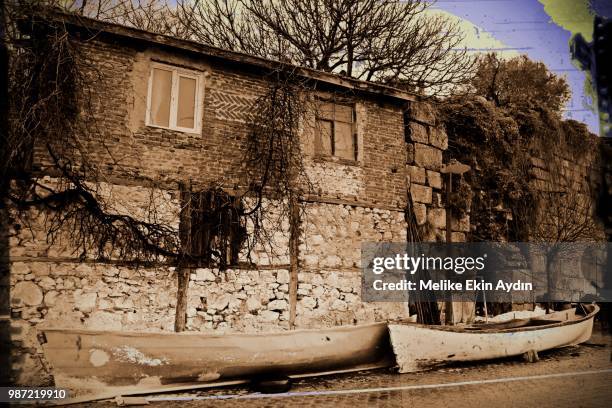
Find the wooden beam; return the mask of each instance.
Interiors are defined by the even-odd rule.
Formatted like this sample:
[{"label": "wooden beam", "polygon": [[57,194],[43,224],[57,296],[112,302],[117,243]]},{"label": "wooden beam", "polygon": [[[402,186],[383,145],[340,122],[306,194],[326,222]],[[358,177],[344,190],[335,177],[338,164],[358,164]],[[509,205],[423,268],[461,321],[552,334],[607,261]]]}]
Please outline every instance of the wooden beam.
[{"label": "wooden beam", "polygon": [[[184,267],[181,259],[179,259],[179,265],[176,269],[177,275],[177,293],[175,315],[175,332],[183,332],[186,328],[187,296],[191,269]],[[189,251],[189,247],[191,230],[191,184],[187,188],[182,182],[179,187],[181,192],[181,208],[179,224],[179,235],[181,242],[181,252],[186,255]]]},{"label": "wooden beam", "polygon": [[290,238],[289,247],[290,263],[289,302],[289,322],[290,328],[294,328],[296,316],[297,294],[299,276],[298,272],[299,244],[300,216],[300,206],[296,197],[290,197]]}]

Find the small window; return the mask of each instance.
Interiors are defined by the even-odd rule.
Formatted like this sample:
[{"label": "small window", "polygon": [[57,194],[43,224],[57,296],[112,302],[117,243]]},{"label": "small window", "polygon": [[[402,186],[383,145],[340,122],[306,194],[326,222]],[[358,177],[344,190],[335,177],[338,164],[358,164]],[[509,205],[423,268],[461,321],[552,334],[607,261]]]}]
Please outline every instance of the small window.
[{"label": "small window", "polygon": [[181,208],[179,232],[183,250],[201,266],[219,265],[220,269],[225,269],[230,265],[236,265],[239,260],[239,254],[248,235],[244,223],[242,201],[237,197],[231,195],[220,189],[211,189],[195,192],[184,189],[181,193]]},{"label": "small window", "polygon": [[149,84],[146,125],[165,128],[187,132],[198,132],[200,123],[201,77],[198,73],[160,64],[154,64],[151,70]]},{"label": "small window", "polygon": [[353,106],[326,102],[320,102],[316,114],[316,150],[318,154],[328,156],[334,156],[353,161],[357,160],[357,139],[355,129],[355,110]]}]

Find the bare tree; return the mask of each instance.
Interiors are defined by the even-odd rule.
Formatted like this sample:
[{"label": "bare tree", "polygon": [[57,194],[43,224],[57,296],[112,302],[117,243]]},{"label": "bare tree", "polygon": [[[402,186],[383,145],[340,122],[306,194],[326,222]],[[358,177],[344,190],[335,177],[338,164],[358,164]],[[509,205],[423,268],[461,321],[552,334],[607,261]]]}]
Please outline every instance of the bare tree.
[{"label": "bare tree", "polygon": [[176,32],[177,21],[174,16],[174,8],[169,5],[166,0],[14,0],[16,7],[26,7],[41,6],[57,8],[73,14],[81,15],[87,17],[116,23],[162,34],[170,35]]},{"label": "bare tree", "polygon": [[448,93],[469,79],[473,61],[461,44],[463,36],[458,24],[443,16],[429,13],[430,2],[419,1],[337,0],[267,1],[263,0],[178,0],[176,17],[180,24],[175,34],[218,47],[340,74],[359,79],[388,83],[418,92],[435,93]]}]

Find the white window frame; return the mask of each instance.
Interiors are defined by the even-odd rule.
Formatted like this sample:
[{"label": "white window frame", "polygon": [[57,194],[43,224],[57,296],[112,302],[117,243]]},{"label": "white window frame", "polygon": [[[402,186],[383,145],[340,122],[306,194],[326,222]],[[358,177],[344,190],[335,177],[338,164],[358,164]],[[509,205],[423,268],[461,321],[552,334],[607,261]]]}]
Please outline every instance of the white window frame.
[{"label": "white window frame", "polygon": [[[199,72],[178,67],[159,63],[152,63],[149,74],[147,98],[146,120],[145,122],[147,126],[184,132],[189,133],[201,133],[203,94],[203,75]],[[153,88],[153,73],[155,68],[173,72],[172,74],[170,109],[169,126],[164,126],[152,123],[151,116],[152,86]],[[194,79],[196,83],[194,123],[194,128],[177,127],[178,98],[179,82],[180,77]]]}]

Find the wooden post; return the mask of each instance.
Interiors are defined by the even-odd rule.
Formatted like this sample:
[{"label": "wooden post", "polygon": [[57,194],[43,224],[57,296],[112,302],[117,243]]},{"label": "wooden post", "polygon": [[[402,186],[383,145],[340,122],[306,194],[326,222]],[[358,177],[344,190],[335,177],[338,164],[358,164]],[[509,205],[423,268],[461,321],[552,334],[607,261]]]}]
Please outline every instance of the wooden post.
[{"label": "wooden post", "polygon": [[189,249],[191,230],[191,184],[188,189],[182,182],[179,185],[181,200],[180,199],[181,210],[180,214],[179,235],[181,243],[181,256],[176,267],[178,288],[177,293],[175,313],[175,332],[181,332],[186,329],[187,297],[191,269],[184,266],[184,261],[182,258],[189,253]]},{"label": "wooden post", "polygon": [[[448,174],[448,179],[446,189],[446,244],[452,244],[452,211],[450,206],[450,202],[452,191],[452,175],[454,174],[461,175],[470,170],[470,166],[461,163],[454,159],[453,159],[441,169],[441,173]],[[445,324],[454,324],[453,313],[453,302],[447,300],[445,304]]]},{"label": "wooden post", "polygon": [[[446,189],[446,243],[451,245],[452,241],[452,211],[450,205],[450,200],[452,192],[452,172],[448,172],[448,177]],[[450,325],[454,324],[453,313],[453,304],[452,300],[446,300],[445,305],[445,324]],[[448,291],[448,297],[453,295]]]},{"label": "wooden post", "polygon": [[290,228],[289,249],[290,263],[289,302],[289,324],[291,329],[295,328],[298,282],[298,274],[299,242],[300,216],[299,202],[296,197],[292,196],[290,199]]},{"label": "wooden post", "polygon": [[452,192],[452,174],[450,171],[448,174],[448,182],[446,188],[446,244],[452,243],[452,211],[450,205],[450,200]]},{"label": "wooden post", "polygon": [[187,299],[188,286],[189,282],[190,274],[190,268],[177,267],[177,274],[178,284],[176,308],[175,321],[175,332],[180,332],[185,331],[186,327]]}]

